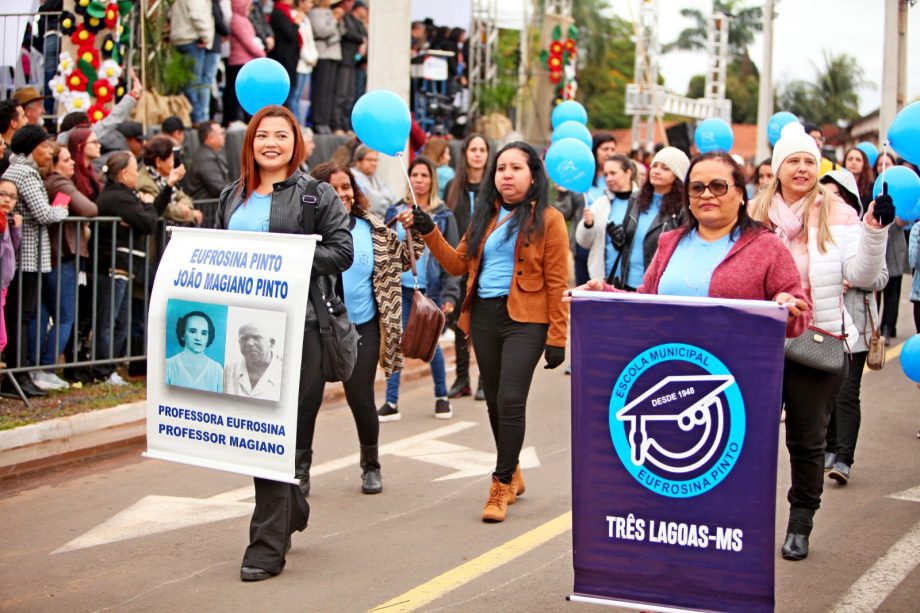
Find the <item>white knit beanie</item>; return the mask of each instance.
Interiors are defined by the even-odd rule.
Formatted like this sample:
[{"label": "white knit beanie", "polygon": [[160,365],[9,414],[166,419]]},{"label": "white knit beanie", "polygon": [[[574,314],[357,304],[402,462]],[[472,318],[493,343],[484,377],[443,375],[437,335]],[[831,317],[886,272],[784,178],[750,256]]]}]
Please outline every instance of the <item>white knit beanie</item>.
[{"label": "white knit beanie", "polygon": [[675,147],[665,147],[656,154],[652,161],[652,165],[659,162],[665,165],[675,176],[681,183],[685,182],[690,163],[690,161],[684,152]]},{"label": "white knit beanie", "polygon": [[786,158],[796,153],[805,153],[811,155],[815,158],[816,163],[820,162],[822,156],[814,138],[806,133],[802,124],[798,122],[791,122],[782,128],[780,138],[774,147],[771,165],[774,175],[778,175],[778,170]]}]

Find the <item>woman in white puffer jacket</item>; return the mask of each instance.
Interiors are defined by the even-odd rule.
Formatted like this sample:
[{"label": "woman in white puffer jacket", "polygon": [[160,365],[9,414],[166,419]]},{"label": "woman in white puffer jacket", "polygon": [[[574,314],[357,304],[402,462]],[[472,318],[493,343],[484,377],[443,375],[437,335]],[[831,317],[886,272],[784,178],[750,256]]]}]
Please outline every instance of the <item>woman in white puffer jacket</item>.
[{"label": "woman in white puffer jacket", "polygon": [[[855,211],[818,182],[820,152],[815,142],[797,122],[786,127],[775,147],[772,162],[775,179],[751,204],[750,217],[771,227],[788,247],[799,270],[804,289],[810,292],[813,304],[813,326],[838,334],[844,331],[851,347],[860,334],[843,305],[844,280],[857,287],[871,286],[881,272],[884,262],[887,231],[876,219],[874,202],[861,221]],[[830,373],[808,367],[786,359],[783,381],[783,399],[786,411],[786,443],[791,462],[791,486],[788,493],[790,512],[782,554],[785,559],[800,560],[807,556],[814,515],[819,507],[823,489],[825,438],[830,412],[846,373]],[[879,206],[880,216],[887,217],[890,200]]]}]

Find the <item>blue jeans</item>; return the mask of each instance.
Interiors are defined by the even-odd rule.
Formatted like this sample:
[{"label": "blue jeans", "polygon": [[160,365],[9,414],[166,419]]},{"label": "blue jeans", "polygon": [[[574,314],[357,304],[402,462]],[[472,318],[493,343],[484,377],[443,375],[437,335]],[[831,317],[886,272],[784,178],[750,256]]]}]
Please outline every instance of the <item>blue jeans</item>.
[{"label": "blue jeans", "polygon": [[[130,284],[127,279],[113,278],[107,273],[97,273],[97,285],[96,321],[94,326],[95,346],[95,360],[104,360],[123,356],[128,333],[128,318],[130,298]],[[115,363],[97,365],[92,368],[96,379],[105,379],[115,371]]]},{"label": "blue jeans", "polygon": [[[446,374],[444,356],[439,344],[435,351],[434,356],[430,364],[434,385],[434,394],[436,398],[442,398],[447,396]],[[398,405],[401,372],[396,370],[387,380],[386,401],[394,406]],[[414,290],[410,287],[402,287],[402,323],[404,328],[408,323]]]},{"label": "blue jeans", "polygon": [[[77,259],[66,261],[62,261],[59,267],[48,273],[43,273],[43,284],[41,314],[41,330],[45,331],[48,327],[49,318],[53,318],[54,324],[43,339],[40,365],[52,365],[57,363],[57,359],[68,343],[73,329],[76,303],[77,281]],[[60,292],[60,303],[58,308],[57,302],[58,296],[58,287]],[[59,316],[57,312],[59,307]]]},{"label": "blue jeans", "polygon": [[205,88],[204,101],[206,115],[205,119],[208,119],[211,115],[210,111],[212,90],[216,82],[217,74],[220,65],[221,57],[219,52],[207,52],[204,57],[203,80]]},{"label": "blue jeans", "polygon": [[46,115],[54,115],[56,100],[52,97],[52,93],[47,83],[56,75],[59,61],[60,43],[60,36],[57,34],[47,34],[44,40],[43,46],[44,62],[44,84],[46,97],[44,101],[44,109]]},{"label": "blue jeans", "polygon": [[193,124],[199,123],[208,119],[209,105],[209,86],[205,80],[205,65],[207,50],[196,43],[190,43],[175,46],[178,52],[192,58],[194,62],[192,69],[193,76],[191,80],[185,87],[183,91],[193,107],[191,117]]},{"label": "blue jeans", "polygon": [[306,113],[306,107],[301,111],[301,103],[304,90],[309,88],[311,77],[311,73],[299,73],[298,71],[296,80],[292,87],[288,98],[285,103],[286,107],[293,112],[300,125],[305,125]]}]

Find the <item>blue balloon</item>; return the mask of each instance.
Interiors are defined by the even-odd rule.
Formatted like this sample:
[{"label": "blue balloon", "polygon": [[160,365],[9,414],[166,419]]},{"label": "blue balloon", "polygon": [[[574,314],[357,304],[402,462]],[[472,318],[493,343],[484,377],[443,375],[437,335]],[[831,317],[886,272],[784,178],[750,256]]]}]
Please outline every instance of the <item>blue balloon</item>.
[{"label": "blue balloon", "polygon": [[270,58],[258,58],[249,61],[244,65],[238,74],[235,83],[235,88],[238,100],[243,109],[252,116],[267,105],[282,105],[288,98],[291,84],[288,73],[280,63]]},{"label": "blue balloon", "polygon": [[775,145],[781,135],[782,128],[787,124],[798,120],[796,116],[790,112],[782,111],[774,114],[769,120],[767,128],[768,139],[771,145]]},{"label": "blue balloon", "polygon": [[881,192],[883,178],[888,187],[888,193],[893,200],[897,216],[906,221],[912,221],[916,219],[915,215],[920,201],[920,177],[912,170],[903,166],[895,166],[887,169],[877,178],[873,187],[873,197],[877,197]]},{"label": "blue balloon", "polygon": [[888,140],[894,150],[902,157],[913,164],[920,165],[920,101],[907,105],[897,114],[888,131]]},{"label": "blue balloon", "polygon": [[545,165],[549,176],[555,183],[568,190],[579,193],[584,193],[592,186],[595,173],[595,159],[590,147],[576,138],[562,138],[551,145],[547,151],[545,159]]},{"label": "blue balloon", "polygon": [[385,90],[376,90],[362,95],[354,105],[351,118],[353,129],[360,140],[372,149],[393,156],[404,152],[411,127],[411,117],[406,103],[395,93]]},{"label": "blue balloon", "polygon": [[705,153],[713,151],[722,151],[727,152],[731,149],[734,140],[734,136],[730,125],[723,120],[718,118],[708,118],[701,122],[697,127],[695,133],[695,142],[698,149],[701,153]]},{"label": "blue balloon", "polygon": [[583,125],[587,125],[587,113],[584,107],[579,103],[573,100],[568,100],[559,104],[553,109],[551,117],[551,122],[553,129],[568,121],[575,121]]},{"label": "blue balloon", "polygon": [[570,120],[561,124],[553,131],[551,141],[553,143],[564,138],[575,138],[584,143],[591,149],[593,142],[592,135],[586,126],[575,121]]},{"label": "blue balloon", "polygon": [[902,346],[900,356],[900,365],[905,375],[915,383],[920,383],[920,333],[908,339]]},{"label": "blue balloon", "polygon": [[878,150],[873,143],[866,141],[862,141],[856,145],[856,148],[864,152],[868,160],[870,167],[874,168],[879,154]]}]

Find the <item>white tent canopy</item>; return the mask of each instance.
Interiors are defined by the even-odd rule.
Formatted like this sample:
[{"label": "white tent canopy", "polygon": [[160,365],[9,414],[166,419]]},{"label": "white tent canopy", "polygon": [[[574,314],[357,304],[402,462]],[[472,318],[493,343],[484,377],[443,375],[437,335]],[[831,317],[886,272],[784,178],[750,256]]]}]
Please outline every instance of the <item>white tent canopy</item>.
[{"label": "white tent canopy", "polygon": [[[463,28],[469,31],[472,11],[471,2],[459,2],[455,0],[412,0],[411,13],[412,21],[422,21],[427,18],[431,18],[436,25]],[[521,30],[525,23],[529,23],[533,12],[531,0],[490,0],[497,3],[497,26],[502,29]]]}]

